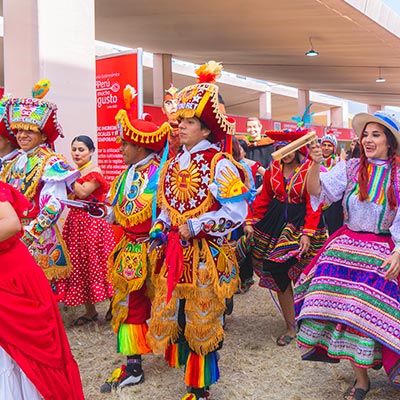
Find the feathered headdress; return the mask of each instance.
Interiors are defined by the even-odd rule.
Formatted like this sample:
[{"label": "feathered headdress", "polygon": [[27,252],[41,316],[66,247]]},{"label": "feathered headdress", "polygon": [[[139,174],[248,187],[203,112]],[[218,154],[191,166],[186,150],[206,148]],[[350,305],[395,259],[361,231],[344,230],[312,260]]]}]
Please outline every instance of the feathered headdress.
[{"label": "feathered headdress", "polygon": [[37,99],[41,99],[45,97],[48,92],[50,88],[50,81],[46,79],[42,79],[35,84],[32,89],[32,97]]},{"label": "feathered headdress", "polygon": [[302,116],[298,115],[299,116],[292,117],[292,121],[293,120],[297,122],[298,130],[301,130],[310,126],[312,122],[312,118],[314,114],[309,112],[312,105],[312,103],[310,103],[306,108]]},{"label": "feathered headdress", "polygon": [[196,74],[199,75],[197,79],[198,83],[215,83],[216,79],[220,78],[223,67],[220,63],[210,60],[210,61],[202,65],[195,70]]},{"label": "feathered headdress", "polygon": [[133,109],[133,101],[137,95],[137,92],[135,88],[128,84],[123,91],[124,104],[125,108],[119,110],[115,118],[119,134],[119,138],[131,143],[157,151],[161,150],[164,146],[171,128],[167,122],[166,122],[159,127],[152,121],[152,116],[149,114],[144,114],[142,118],[132,119],[131,117]]},{"label": "feathered headdress", "polygon": [[222,64],[211,61],[197,68],[196,73],[198,76],[198,84],[187,86],[178,93],[178,100],[177,111],[175,114],[176,119],[189,118],[196,117],[205,123],[211,131],[215,142],[222,142],[226,137],[226,135],[235,135],[236,123],[234,119],[225,115],[221,110],[218,97],[218,86],[214,84],[216,78],[219,77],[222,70]]},{"label": "feathered headdress", "polygon": [[39,131],[47,137],[46,143],[51,144],[56,140],[58,136],[63,137],[62,128],[57,119],[57,107],[55,103],[42,100],[44,96],[48,93],[50,86],[50,82],[46,79],[42,79],[33,86],[32,93],[32,98],[14,98],[6,101],[9,112],[9,117],[10,127],[14,133],[20,129],[26,130]]}]

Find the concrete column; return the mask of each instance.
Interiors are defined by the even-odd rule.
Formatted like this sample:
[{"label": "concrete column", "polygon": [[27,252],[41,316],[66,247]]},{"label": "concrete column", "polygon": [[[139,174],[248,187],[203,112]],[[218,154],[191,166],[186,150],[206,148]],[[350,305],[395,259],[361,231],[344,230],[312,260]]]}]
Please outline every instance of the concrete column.
[{"label": "concrete column", "polygon": [[309,105],[310,101],[310,95],[309,90],[302,89],[298,89],[298,94],[297,105],[298,105],[297,109],[298,111],[298,115],[300,115],[302,116],[307,106]]},{"label": "concrete column", "polygon": [[333,127],[343,127],[343,111],[342,107],[334,107],[330,108],[330,123],[331,123]]},{"label": "concrete column", "polygon": [[4,72],[5,92],[17,97],[30,97],[33,85],[39,80],[45,78],[49,80],[51,85],[50,90],[45,99],[56,103],[58,107],[58,119],[63,128],[65,137],[55,141],[56,151],[64,155],[70,160],[70,142],[75,135],[86,134],[96,140],[95,34],[94,27],[94,0],[70,0],[66,1],[42,0],[3,0],[4,32]]},{"label": "concrete column", "polygon": [[269,89],[259,95],[259,118],[266,119],[272,119],[272,99],[271,90]]},{"label": "concrete column", "polygon": [[172,56],[169,54],[154,54],[153,57],[153,104],[162,106],[164,95],[164,91],[170,87],[170,83],[172,83]]},{"label": "concrete column", "polygon": [[367,112],[370,114],[372,114],[378,111],[384,110],[385,106],[381,105],[368,105],[367,108]]}]

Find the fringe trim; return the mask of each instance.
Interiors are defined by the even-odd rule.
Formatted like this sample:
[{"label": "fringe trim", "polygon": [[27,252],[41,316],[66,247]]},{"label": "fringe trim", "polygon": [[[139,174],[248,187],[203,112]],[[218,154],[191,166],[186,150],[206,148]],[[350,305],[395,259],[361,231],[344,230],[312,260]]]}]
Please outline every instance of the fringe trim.
[{"label": "fringe trim", "polygon": [[205,355],[215,350],[219,347],[220,343],[225,337],[225,333],[223,328],[219,320],[214,322],[210,322],[209,324],[197,325],[193,323],[187,323],[185,329],[185,337],[187,341],[190,348],[195,352],[200,355]]},{"label": "fringe trim", "polygon": [[[177,110],[175,114],[176,119],[183,118],[191,118],[195,116],[201,119],[201,116],[208,101],[210,101],[211,107],[220,128],[228,135],[234,135],[236,131],[236,122],[230,122],[224,114],[220,111],[218,97],[218,86],[211,83],[199,83],[201,84],[192,85],[182,90],[178,94],[178,98],[182,107]],[[197,93],[200,89],[206,92],[196,109],[184,108],[186,104],[192,105],[191,100]]]},{"label": "fringe trim", "polygon": [[118,331],[117,344],[117,352],[126,356],[133,355],[140,355],[147,354],[151,352],[151,350],[146,341],[146,337],[148,330],[148,326],[146,322],[141,324],[121,324]]},{"label": "fringe trim", "polygon": [[[142,223],[148,220],[152,215],[152,206],[153,202],[150,199],[140,211],[135,213],[131,215],[127,215],[122,211],[121,211],[120,207],[117,203],[113,208],[115,215],[116,220],[124,229],[130,226],[134,226]],[[113,181],[110,190],[110,198],[113,199],[115,198],[118,179]]]},{"label": "fringe trim", "polygon": [[142,287],[146,279],[148,267],[147,264],[147,250],[148,246],[146,242],[142,242],[142,250],[141,257],[143,264],[143,277],[128,282],[126,279],[115,272],[118,269],[124,255],[126,246],[131,242],[125,234],[108,258],[108,266],[109,272],[108,277],[112,282],[115,292],[112,303],[112,312],[113,318],[110,325],[113,327],[115,333],[118,331],[120,324],[124,322],[128,315],[128,306],[120,303],[124,301],[128,294],[133,291],[138,290]]},{"label": "fringe trim", "polygon": [[118,112],[115,118],[116,122],[121,125],[123,132],[124,138],[131,142],[141,145],[146,148],[145,144],[156,144],[163,141],[163,140],[169,133],[171,129],[168,122],[164,122],[156,131],[152,132],[142,132],[136,129],[131,123],[128,116],[126,110],[122,109],[118,111]]},{"label": "fringe trim", "polygon": [[29,131],[40,132],[40,131],[39,127],[35,124],[26,122],[12,122],[10,125],[10,129],[13,130],[24,130]]},{"label": "fringe trim", "polygon": [[163,354],[170,343],[176,342],[181,331],[177,321],[177,300],[174,296],[168,304],[166,304],[166,289],[165,291],[165,295],[160,295],[158,289],[152,305],[152,314],[148,333],[146,337],[147,341],[154,354]]},{"label": "fringe trim", "polygon": [[[214,197],[212,196],[211,191],[209,191],[205,200],[196,208],[186,212],[182,214],[177,210],[169,204],[168,200],[165,196],[165,179],[167,171],[168,166],[172,160],[169,160],[162,169],[160,173],[160,181],[159,194],[157,198],[157,206],[160,208],[166,208],[169,212],[171,224],[175,226],[179,226],[187,222],[188,219],[197,218],[209,210],[215,201]],[[214,161],[216,157],[215,155],[211,161],[210,174],[210,182],[212,182],[214,178],[215,170],[215,165],[218,160]]]},{"label": "fringe trim", "polygon": [[167,346],[164,354],[164,358],[168,363],[170,367],[176,368],[180,368],[186,364],[189,353],[189,349],[185,343],[172,343]]},{"label": "fringe trim", "polygon": [[[202,239],[203,245],[202,257],[205,261],[205,264],[216,294],[221,302],[225,299],[233,296],[239,287],[240,282],[238,265],[233,248],[227,243],[220,247],[221,254],[218,258],[217,265],[215,262],[206,239]],[[226,273],[230,276],[230,281],[219,280],[218,271]],[[236,272],[231,272],[234,268]]]},{"label": "fringe trim", "polygon": [[217,382],[219,378],[220,374],[219,375],[218,361],[216,353],[212,352],[206,355],[199,355],[191,352],[188,357],[186,365],[185,374],[184,380],[186,385],[195,388],[203,388],[208,387]]},{"label": "fringe trim", "polygon": [[[47,149],[42,147],[38,147],[34,152],[31,157],[31,158],[35,157],[38,161],[34,168],[26,178],[33,182],[29,186],[25,191],[22,187],[19,189],[24,196],[31,202],[37,191],[46,164],[49,158],[50,158],[55,154]],[[14,161],[6,165],[1,175],[3,181],[9,182],[13,176],[11,167],[14,166],[18,158],[18,156]],[[41,154],[45,157],[40,157]]]}]

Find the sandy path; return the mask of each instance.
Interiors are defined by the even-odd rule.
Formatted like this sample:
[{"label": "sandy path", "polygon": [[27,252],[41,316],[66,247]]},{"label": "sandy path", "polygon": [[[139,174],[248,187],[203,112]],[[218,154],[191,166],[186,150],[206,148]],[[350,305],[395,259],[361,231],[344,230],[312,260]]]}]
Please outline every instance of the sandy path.
[{"label": "sandy path", "polygon": [[[235,306],[233,314],[227,317],[227,334],[223,349],[220,352],[220,381],[211,388],[212,400],[320,400],[324,399],[333,400],[342,399],[342,394],[352,381],[352,373],[348,362],[342,362],[338,365],[315,363],[301,361],[294,342],[283,348],[276,346],[275,339],[284,329],[284,324],[267,290],[254,286],[247,294],[235,296]],[[101,317],[98,323],[76,328],[68,327],[73,319],[82,313],[82,309],[70,309],[62,311],[72,349],[80,368],[85,394],[87,400],[119,399],[164,400],[180,400],[185,393],[182,370],[169,368],[162,357],[151,355],[146,356],[143,364],[146,379],[143,384],[110,394],[100,394],[99,387],[114,368],[119,366],[126,360],[115,352],[116,342],[113,332],[103,318],[108,306],[108,301],[97,307]],[[400,389],[391,386],[383,370],[370,372],[372,387],[367,400],[393,400],[400,399]]]}]

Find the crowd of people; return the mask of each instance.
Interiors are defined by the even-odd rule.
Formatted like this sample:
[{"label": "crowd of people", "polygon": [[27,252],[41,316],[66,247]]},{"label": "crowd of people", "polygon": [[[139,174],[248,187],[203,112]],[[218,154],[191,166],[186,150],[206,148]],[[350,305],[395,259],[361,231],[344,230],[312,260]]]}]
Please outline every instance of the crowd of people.
[{"label": "crowd of people", "polygon": [[[233,296],[248,293],[256,278],[260,286],[275,291],[286,329],[275,339],[277,347],[296,342],[303,360],[333,363],[349,359],[354,373],[354,382],[343,395],[344,400],[364,400],[370,389],[368,369],[384,368],[392,384],[400,386],[400,234],[399,187],[400,125],[392,115],[357,113],[352,122],[356,136],[348,153],[338,154],[335,133],[328,130],[320,140],[313,139],[291,148],[309,133],[303,123],[294,131],[263,131],[261,122],[253,117],[247,120],[247,135],[235,135],[235,121],[226,114],[216,81],[223,66],[212,61],[197,69],[198,83],[179,90],[172,86],[166,90],[163,108],[167,121],[158,127],[148,115],[136,119],[129,104],[116,114],[117,140],[126,167],[112,183],[106,181],[100,168],[91,161],[96,147],[89,135],[76,136],[70,145],[74,167],[53,150],[55,141],[62,135],[55,104],[42,99],[49,88],[49,81],[42,81],[30,98],[3,98],[0,102],[0,262],[0,289],[1,315],[0,356],[1,398],[80,400],[84,398],[78,367],[72,355],[57,304],[85,307],[85,313],[72,322],[74,327],[94,323],[99,319],[96,303],[111,301],[106,317],[116,335],[117,351],[127,362],[107,376],[99,391],[104,393],[145,382],[142,360],[148,353],[162,354],[170,367],[183,368],[184,400],[209,400],[220,375],[219,360],[226,333],[225,315],[232,312]],[[69,210],[61,232],[57,222],[66,206]],[[117,238],[111,224],[119,224],[124,234]]]}]

